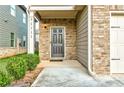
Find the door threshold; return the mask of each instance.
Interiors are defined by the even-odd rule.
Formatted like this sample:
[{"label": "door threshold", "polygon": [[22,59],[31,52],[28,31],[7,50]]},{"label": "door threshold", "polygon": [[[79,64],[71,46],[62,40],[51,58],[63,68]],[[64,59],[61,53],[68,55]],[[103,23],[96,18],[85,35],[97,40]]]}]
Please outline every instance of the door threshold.
[{"label": "door threshold", "polygon": [[65,59],[62,57],[55,57],[57,58],[52,58],[49,60],[54,61],[63,61]]}]

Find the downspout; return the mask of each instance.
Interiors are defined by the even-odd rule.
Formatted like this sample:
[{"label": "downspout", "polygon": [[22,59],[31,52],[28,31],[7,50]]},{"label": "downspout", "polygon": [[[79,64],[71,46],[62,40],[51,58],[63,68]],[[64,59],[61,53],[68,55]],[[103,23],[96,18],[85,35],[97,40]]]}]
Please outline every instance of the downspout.
[{"label": "downspout", "polygon": [[88,5],[88,72],[91,76],[95,76],[96,75],[92,70],[92,66],[91,68],[92,62],[92,36],[91,25],[92,27],[91,22],[92,24],[91,15],[91,5]]}]

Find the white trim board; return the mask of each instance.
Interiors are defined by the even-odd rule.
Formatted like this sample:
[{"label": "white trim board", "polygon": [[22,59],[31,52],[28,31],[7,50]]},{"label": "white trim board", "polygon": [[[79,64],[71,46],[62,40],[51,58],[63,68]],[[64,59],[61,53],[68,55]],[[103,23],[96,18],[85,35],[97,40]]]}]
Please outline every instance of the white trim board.
[{"label": "white trim board", "polygon": [[40,10],[40,11],[44,10],[42,11],[47,10],[61,10],[59,11],[64,10],[74,10],[74,5],[67,5],[61,6],[62,5],[58,6],[54,5],[56,6],[49,6],[51,5],[43,6],[45,5],[41,6],[43,5],[39,6],[35,5],[37,6],[32,6],[31,5],[30,10]]}]

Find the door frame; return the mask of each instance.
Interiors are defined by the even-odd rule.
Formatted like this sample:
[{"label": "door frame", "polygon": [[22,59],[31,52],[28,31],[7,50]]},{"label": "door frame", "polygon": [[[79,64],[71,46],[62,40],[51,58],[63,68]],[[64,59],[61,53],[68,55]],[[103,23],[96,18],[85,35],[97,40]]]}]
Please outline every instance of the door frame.
[{"label": "door frame", "polygon": [[[49,46],[50,54],[50,60],[64,60],[66,56],[66,27],[64,26],[50,26],[50,48]],[[52,34],[51,36],[52,32],[52,28],[63,28],[64,30],[63,31],[64,43],[64,57],[52,57],[51,54],[51,40],[52,42],[51,38]]]},{"label": "door frame", "polygon": [[[124,15],[124,11],[111,11],[109,12],[110,20],[110,25],[109,30],[110,28],[110,33],[109,38],[111,35],[111,26],[112,22],[111,24],[112,13],[118,13],[116,14],[121,13],[123,13]],[[112,66],[111,60],[111,37],[109,43],[110,45],[109,47],[110,51],[110,58],[109,56],[110,64],[110,75],[114,74],[111,72],[111,64]]]}]

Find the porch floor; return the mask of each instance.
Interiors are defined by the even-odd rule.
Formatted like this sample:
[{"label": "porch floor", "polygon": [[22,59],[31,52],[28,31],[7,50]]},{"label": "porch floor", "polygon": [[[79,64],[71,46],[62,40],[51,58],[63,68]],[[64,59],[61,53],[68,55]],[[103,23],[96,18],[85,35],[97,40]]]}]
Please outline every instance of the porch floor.
[{"label": "porch floor", "polygon": [[82,68],[82,65],[76,60],[65,60],[61,61],[41,61],[41,62],[44,68],[45,67],[62,67],[67,68],[65,67],[69,68],[67,67],[73,67]]},{"label": "porch floor", "polygon": [[35,81],[32,85],[32,87],[98,87],[102,86],[107,87],[115,86],[119,87],[120,86],[124,86],[124,80],[121,81],[119,77],[117,78],[118,77],[106,76],[99,76],[96,78],[93,77],[89,75],[86,68],[81,65],[78,61],[74,60],[67,60],[63,61],[50,61],[52,62],[47,61],[43,61],[42,64],[45,68],[39,75]]}]

